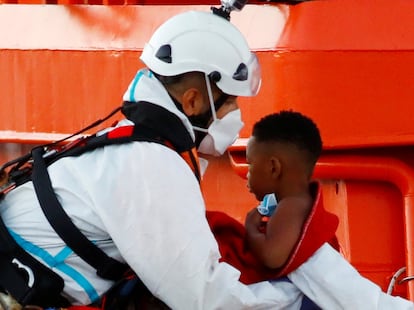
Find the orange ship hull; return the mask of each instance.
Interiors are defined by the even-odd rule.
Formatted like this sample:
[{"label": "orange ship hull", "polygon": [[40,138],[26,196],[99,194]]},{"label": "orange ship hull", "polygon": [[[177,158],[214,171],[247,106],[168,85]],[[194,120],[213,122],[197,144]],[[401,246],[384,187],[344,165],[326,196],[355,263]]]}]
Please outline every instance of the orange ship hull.
[{"label": "orange ship hull", "polygon": [[[322,181],[325,207],[339,216],[340,224],[337,234],[344,256],[365,276],[377,283],[385,291],[414,300],[414,260],[414,201],[414,128],[412,124],[414,93],[411,89],[414,75],[414,3],[410,1],[331,0],[305,2],[294,6],[249,4],[240,13],[234,13],[232,20],[246,36],[250,45],[258,54],[263,73],[263,86],[256,98],[239,98],[246,125],[237,141],[227,154],[211,162],[202,184],[208,210],[224,210],[242,222],[247,211],[258,204],[246,188],[245,145],[253,123],[263,115],[283,109],[294,109],[312,117],[320,127],[324,144],[324,153],[317,165],[314,176]],[[153,5],[157,1],[127,2],[100,1],[99,5],[73,5],[80,2],[69,1],[54,1],[59,5],[0,4],[0,91],[1,95],[0,160],[4,162],[28,150],[32,145],[61,138],[104,116],[121,103],[122,95],[138,68],[142,66],[138,58],[145,42],[158,25],[171,16],[183,10],[196,9],[209,10],[209,2],[171,4]]]}]

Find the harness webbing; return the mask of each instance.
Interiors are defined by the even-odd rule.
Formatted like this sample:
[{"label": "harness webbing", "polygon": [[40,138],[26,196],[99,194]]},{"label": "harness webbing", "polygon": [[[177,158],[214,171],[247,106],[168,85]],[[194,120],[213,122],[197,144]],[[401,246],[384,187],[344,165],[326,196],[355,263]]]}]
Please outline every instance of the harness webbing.
[{"label": "harness webbing", "polygon": [[[43,147],[38,147],[33,149],[31,153],[33,161],[32,168],[32,179],[38,200],[44,214],[52,227],[67,245],[86,262],[96,269],[97,273],[100,277],[112,280],[116,280],[122,277],[128,266],[115,260],[107,255],[81,233],[61,206],[52,187],[50,178],[47,169],[47,165],[44,156],[45,152]],[[61,158],[71,156],[77,156],[83,153],[105,146],[126,143],[134,141],[139,141],[154,142],[169,146],[167,142],[162,141],[161,138],[156,136],[150,129],[139,125],[123,126],[115,129],[104,135],[88,137],[65,151],[60,153],[49,160],[49,164]],[[190,160],[195,162],[194,154],[188,150]]]},{"label": "harness webbing", "polygon": [[[111,280],[120,280],[129,268],[126,264],[120,262],[110,257],[92,242],[88,240],[74,224],[59,202],[53,189],[47,167],[61,158],[72,156],[78,156],[86,152],[109,145],[126,143],[137,141],[155,142],[170,148],[180,154],[193,171],[196,178],[200,183],[200,174],[198,158],[194,142],[181,120],[174,114],[163,108],[147,102],[133,103],[125,102],[122,108],[122,113],[135,125],[120,126],[104,134],[84,137],[64,145],[53,143],[34,148],[30,153],[8,163],[1,168],[12,167],[9,174],[9,182],[13,188],[31,180],[42,210],[50,224],[63,241],[81,258],[95,269],[98,276]],[[31,302],[35,300],[41,305],[50,305],[51,300],[61,305],[65,303],[57,298],[59,298],[63,283],[61,278],[51,270],[45,267],[19,247],[7,231],[6,227],[0,225],[0,240],[7,244],[10,248],[3,248],[0,242],[0,265],[3,258],[8,265],[1,274],[0,279],[9,271],[14,274],[16,267],[12,261],[15,256],[26,262],[29,269],[34,266],[35,280],[35,287],[39,282],[43,288],[52,283],[41,284],[41,277],[35,275],[43,273],[52,274],[46,279],[56,278],[57,292],[47,289],[33,290],[27,282],[23,291],[14,288],[11,293],[17,293],[19,302]],[[9,277],[4,282],[0,280],[0,286],[6,289],[18,282],[8,283]],[[19,281],[22,276],[18,276]]]},{"label": "harness webbing", "polygon": [[98,275],[103,278],[113,280],[119,279],[123,274],[127,270],[128,266],[117,261],[109,256],[84,236],[74,224],[62,207],[53,190],[45,162],[43,158],[44,152],[43,148],[36,148],[32,150],[33,162],[33,169],[32,174],[33,184],[41,207],[44,213],[52,227],[65,243],[87,263],[96,269]]}]

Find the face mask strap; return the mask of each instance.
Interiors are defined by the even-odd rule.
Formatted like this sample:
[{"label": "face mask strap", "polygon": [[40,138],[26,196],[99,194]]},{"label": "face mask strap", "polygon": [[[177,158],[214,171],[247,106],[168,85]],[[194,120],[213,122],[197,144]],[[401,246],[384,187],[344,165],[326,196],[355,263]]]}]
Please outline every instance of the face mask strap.
[{"label": "face mask strap", "polygon": [[[212,94],[210,78],[206,75],[205,74],[206,80],[206,85],[208,92],[209,99],[210,105],[210,111],[206,112],[205,115],[209,115],[213,118],[213,122],[217,120],[216,111],[220,109],[229,97],[229,95],[222,93],[215,103]],[[194,125],[193,124],[193,129],[200,132],[207,133],[208,131],[208,127],[206,128],[201,127]]]},{"label": "face mask strap", "polygon": [[[222,93],[221,95],[213,105],[215,107],[212,110],[216,111],[220,109],[229,97],[229,95]],[[208,128],[204,128],[194,125],[193,124],[193,128],[194,130],[206,133],[208,132]],[[211,110],[207,112],[209,116],[211,114]]]},{"label": "face mask strap", "polygon": [[194,126],[192,126],[194,130],[205,133],[208,133],[208,128],[203,128],[196,126],[192,125]]}]

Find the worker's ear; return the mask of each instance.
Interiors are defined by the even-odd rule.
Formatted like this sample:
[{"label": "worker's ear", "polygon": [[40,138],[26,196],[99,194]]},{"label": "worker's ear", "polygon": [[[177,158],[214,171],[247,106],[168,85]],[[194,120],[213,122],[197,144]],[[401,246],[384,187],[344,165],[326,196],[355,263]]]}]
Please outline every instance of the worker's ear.
[{"label": "worker's ear", "polygon": [[197,115],[198,113],[199,115],[202,110],[203,104],[203,97],[200,91],[196,88],[189,88],[183,93],[181,102],[182,104],[183,110],[187,116]]}]

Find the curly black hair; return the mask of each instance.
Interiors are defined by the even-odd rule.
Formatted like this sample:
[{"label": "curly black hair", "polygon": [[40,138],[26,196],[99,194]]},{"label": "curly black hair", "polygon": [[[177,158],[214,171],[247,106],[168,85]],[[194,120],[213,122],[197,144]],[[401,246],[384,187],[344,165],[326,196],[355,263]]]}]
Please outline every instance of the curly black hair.
[{"label": "curly black hair", "polygon": [[319,129],[312,119],[298,112],[290,110],[284,110],[277,113],[270,114],[264,117],[254,124],[252,134],[258,142],[276,142],[289,143],[295,145],[298,149],[306,151],[309,162],[310,165],[314,165],[318,159],[322,151],[322,141]]}]

